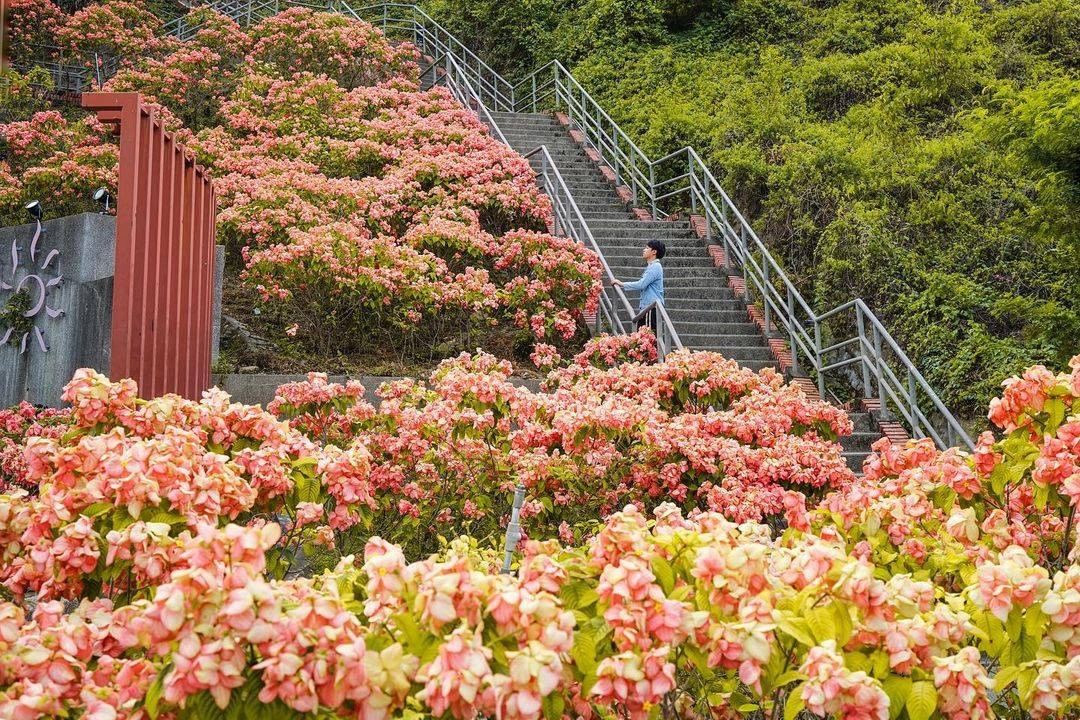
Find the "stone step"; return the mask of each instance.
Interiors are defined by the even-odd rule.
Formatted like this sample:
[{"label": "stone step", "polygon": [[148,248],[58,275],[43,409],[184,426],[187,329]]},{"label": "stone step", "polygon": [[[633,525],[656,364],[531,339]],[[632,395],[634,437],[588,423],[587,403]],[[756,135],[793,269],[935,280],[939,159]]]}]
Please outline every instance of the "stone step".
[{"label": "stone step", "polygon": [[869,453],[857,452],[843,452],[842,455],[848,468],[855,473],[861,475],[863,464]]},{"label": "stone step", "polygon": [[872,444],[882,437],[881,431],[865,430],[856,429],[851,435],[840,438],[841,444],[846,451],[853,451],[869,453]]},{"label": "stone step", "polygon": [[733,334],[697,333],[686,331],[688,323],[676,323],[676,329],[684,345],[693,346],[708,346],[743,348],[768,349],[763,335],[758,334]]},{"label": "stone step", "polygon": [[724,284],[706,292],[704,289],[692,287],[665,287],[665,298],[669,304],[690,306],[705,305],[719,301],[737,301],[742,302],[742,298],[737,298],[732,290]]},{"label": "stone step", "polygon": [[722,308],[716,308],[707,310],[699,308],[682,309],[665,304],[665,310],[673,322],[677,331],[682,321],[696,322],[744,323],[748,321],[748,316],[745,310]]},{"label": "stone step", "polygon": [[664,230],[677,230],[689,234],[691,230],[689,223],[684,221],[649,220],[645,221],[629,218],[612,218],[608,219],[601,219],[589,220],[590,228],[608,228],[615,229],[634,228]]},{"label": "stone step", "polygon": [[713,321],[676,321],[676,330],[681,334],[693,335],[702,334],[730,337],[736,335],[743,336],[761,336],[760,330],[756,324],[750,322],[736,323],[729,323]]},{"label": "stone step", "polygon": [[[685,265],[687,266],[676,266],[670,273],[666,274],[665,281],[665,287],[669,278],[675,279],[675,273],[680,278],[706,278],[715,276],[717,269],[707,266],[703,267],[699,266]],[[643,271],[641,264],[624,264],[626,265],[612,264],[609,258],[608,263],[617,276],[640,276]],[[672,287],[678,287],[678,285],[672,285]]]}]

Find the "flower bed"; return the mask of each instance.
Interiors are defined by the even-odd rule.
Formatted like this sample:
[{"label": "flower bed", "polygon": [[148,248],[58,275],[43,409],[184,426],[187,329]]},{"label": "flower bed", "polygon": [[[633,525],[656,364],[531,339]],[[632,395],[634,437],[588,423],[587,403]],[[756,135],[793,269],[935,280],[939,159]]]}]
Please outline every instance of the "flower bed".
[{"label": "flower bed", "polygon": [[[161,36],[160,24],[149,11],[125,0],[102,0],[71,16],[55,15],[43,0],[23,0],[14,11],[17,16],[48,15],[43,31],[68,50],[110,52],[123,58],[120,72],[105,85],[108,91],[138,91],[160,106],[160,114],[213,173],[219,200],[218,234],[229,251],[229,265],[261,299],[262,324],[270,324],[282,345],[326,355],[357,353],[375,346],[391,346],[400,355],[428,355],[438,343],[505,325],[532,339],[566,343],[583,327],[583,315],[596,309],[601,274],[594,254],[573,241],[546,233],[552,214],[527,161],[492,138],[485,127],[443,88],[419,91],[416,50],[409,44],[393,45],[372,25],[340,15],[293,7],[246,30],[206,8],[194,10],[187,20],[199,29],[187,43]],[[0,221],[21,221],[21,204],[37,198],[51,215],[87,209],[94,188],[115,185],[116,147],[96,121],[46,112],[0,127]],[[30,40],[16,34],[16,56]]]},{"label": "flower bed", "polygon": [[[1006,434],[1000,441],[984,435],[975,454],[938,451],[925,441],[879,446],[862,479],[829,476],[827,434],[847,431],[847,419],[765,372],[754,374],[706,353],[677,353],[664,365],[591,366],[591,349],[551,374],[546,392],[530,393],[507,384],[507,364],[482,354],[444,363],[426,385],[408,381],[384,388],[379,409],[363,402],[361,386],[328,384],[322,375],[281,388],[270,412],[234,404],[215,391],[198,404],[171,397],[140,401],[135,386],[81,371],[68,389],[67,434],[24,439],[28,474],[41,493],[0,495],[2,583],[17,602],[0,602],[0,715],[22,719],[78,713],[93,718],[267,715],[507,717],[772,717],[907,718],[1068,717],[1080,708],[1080,566],[1076,565],[1074,515],[1080,469],[1080,356],[1068,375],[1035,368],[1009,384],[990,415]],[[803,458],[782,436],[814,445],[820,456],[812,472],[836,488],[814,504],[780,503],[786,530],[744,521],[705,486],[812,491],[813,477],[765,474],[783,454]],[[512,575],[496,574],[508,489],[518,481],[530,488],[524,523],[529,534]],[[432,531],[482,530],[422,551]],[[331,558],[324,573],[296,579],[296,571],[322,552]],[[709,469],[707,459],[735,438],[744,451]],[[39,602],[29,616],[18,601],[29,591]],[[599,523],[575,522],[626,505]],[[58,599],[82,600],[72,613]],[[761,449],[771,462],[751,462]]]}]

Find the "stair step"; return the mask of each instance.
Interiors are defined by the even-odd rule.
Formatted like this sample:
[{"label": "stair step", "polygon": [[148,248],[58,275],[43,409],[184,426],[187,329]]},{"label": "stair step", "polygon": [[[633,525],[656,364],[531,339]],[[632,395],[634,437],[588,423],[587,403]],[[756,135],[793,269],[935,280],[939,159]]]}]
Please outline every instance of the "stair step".
[{"label": "stair step", "polygon": [[719,352],[729,359],[736,360],[741,364],[745,361],[756,361],[774,364],[775,360],[770,349],[766,347],[750,347],[732,346],[711,342],[707,343],[689,342],[680,335],[680,339],[686,347],[696,350],[703,350]]},{"label": "stair step", "polygon": [[665,306],[665,310],[673,322],[677,331],[681,321],[688,321],[734,323],[742,323],[748,321],[747,312],[731,309],[713,309],[709,310],[695,309],[682,310],[673,307]]},{"label": "stair step", "polygon": [[849,469],[858,474],[861,474],[864,461],[868,454],[860,452],[843,452],[842,455]]},{"label": "stair step", "polygon": [[840,443],[846,451],[856,451],[869,453],[872,444],[882,437],[881,431],[865,430],[857,430],[850,435],[840,438]]},{"label": "stair step", "polygon": [[729,347],[741,349],[768,350],[764,337],[759,334],[734,334],[730,335],[709,333],[701,334],[687,331],[686,323],[676,324],[676,330],[679,334],[680,339],[686,346],[702,346]]}]

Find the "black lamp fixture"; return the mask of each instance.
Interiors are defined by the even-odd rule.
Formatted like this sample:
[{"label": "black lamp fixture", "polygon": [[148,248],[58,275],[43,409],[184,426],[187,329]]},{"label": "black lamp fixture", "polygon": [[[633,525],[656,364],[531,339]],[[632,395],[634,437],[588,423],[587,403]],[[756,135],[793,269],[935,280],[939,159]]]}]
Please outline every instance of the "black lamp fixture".
[{"label": "black lamp fixture", "polygon": [[103,206],[102,214],[108,214],[110,209],[111,195],[106,187],[101,187],[94,192],[93,197],[94,200]]},{"label": "black lamp fixture", "polygon": [[25,209],[33,220],[40,222],[43,216],[43,210],[39,201],[35,200],[25,205]]}]

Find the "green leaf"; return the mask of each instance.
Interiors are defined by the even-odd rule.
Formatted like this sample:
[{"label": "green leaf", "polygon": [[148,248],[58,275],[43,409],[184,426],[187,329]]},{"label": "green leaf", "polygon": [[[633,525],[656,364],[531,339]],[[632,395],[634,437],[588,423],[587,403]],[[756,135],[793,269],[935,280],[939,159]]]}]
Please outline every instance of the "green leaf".
[{"label": "green leaf", "polygon": [[665,594],[672,592],[675,582],[675,573],[670,563],[663,557],[656,555],[652,561],[652,570]]},{"label": "green leaf", "polygon": [[114,507],[113,503],[105,502],[99,502],[91,505],[83,510],[80,514],[90,517],[96,517],[103,514]]},{"label": "green leaf", "polygon": [[1040,640],[1045,630],[1047,617],[1038,606],[1032,606],[1025,612],[1023,623],[1023,627],[1026,634],[1036,637]]},{"label": "green leaf", "polygon": [[805,614],[805,619],[810,630],[817,642],[821,643],[836,637],[836,627],[834,617],[834,612],[832,606],[825,606],[812,609]]},{"label": "green leaf", "polygon": [[831,605],[833,612],[833,617],[835,632],[834,638],[838,647],[844,647],[852,637],[854,631],[853,625],[848,607],[845,603],[837,602]]},{"label": "green leaf", "polygon": [[932,681],[922,681],[913,683],[906,703],[907,712],[910,720],[929,720],[937,706],[937,693]]},{"label": "green leaf", "polygon": [[1046,427],[1046,431],[1047,435],[1054,435],[1064,419],[1066,412],[1066,406],[1064,401],[1060,398],[1052,398],[1045,401],[1044,410],[1048,416]]},{"label": "green leaf", "polygon": [[1016,643],[1019,639],[1023,626],[1023,612],[1021,608],[1016,607],[1008,614],[1006,625],[1006,630],[1009,640]]},{"label": "green leaf", "polygon": [[597,657],[597,640],[596,631],[590,627],[585,627],[580,629],[575,633],[574,640],[570,653],[576,667],[583,676],[591,677],[595,675],[598,666]]},{"label": "green leaf", "polygon": [[418,625],[413,617],[410,613],[404,612],[393,616],[392,620],[396,628],[402,633],[403,639],[403,645],[409,653],[418,656],[422,654],[426,644],[425,634]]},{"label": "green leaf", "polygon": [[855,651],[844,654],[844,663],[847,668],[853,671],[870,673],[872,670],[872,663],[869,657],[858,651]]},{"label": "green leaf", "polygon": [[163,684],[165,676],[171,671],[171,664],[161,669],[154,681],[148,689],[144,701],[144,708],[148,716],[152,720],[156,720],[159,713],[159,703],[163,690]]},{"label": "green leaf", "polygon": [[1021,704],[1025,708],[1029,707],[1032,692],[1034,683],[1037,677],[1037,670],[1032,667],[1028,667],[1021,670],[1016,677],[1017,688]]},{"label": "green leaf", "polygon": [[1020,666],[1005,667],[998,671],[994,678],[994,688],[996,692],[1001,693],[1012,683],[1016,680],[1020,672]]},{"label": "green leaf", "polygon": [[317,477],[302,476],[296,484],[298,502],[318,502],[321,484]]},{"label": "green leaf", "polygon": [[1049,500],[1050,492],[1050,487],[1036,482],[1032,484],[1034,488],[1033,495],[1033,500],[1036,509],[1041,511],[1046,509]]},{"label": "green leaf", "polygon": [[892,675],[882,683],[885,692],[889,698],[890,702],[890,720],[896,720],[903,711],[913,685],[911,677]]},{"label": "green leaf", "polygon": [[142,513],[144,522],[149,523],[161,523],[171,525],[186,523],[185,518],[178,513],[159,508],[155,508],[148,515],[145,511]]},{"label": "green leaf", "polygon": [[883,677],[887,676],[890,670],[890,666],[888,653],[880,650],[874,652],[871,657],[872,665],[872,671],[869,673],[877,677]]},{"label": "green leaf", "polygon": [[804,645],[812,647],[816,644],[810,634],[807,623],[804,619],[783,615],[778,622],[778,628],[785,633]]},{"label": "green leaf", "polygon": [[565,707],[565,701],[563,695],[557,693],[553,693],[543,698],[542,704],[545,720],[561,720]]},{"label": "green leaf", "polygon": [[687,643],[682,646],[682,650],[691,661],[700,673],[707,674],[712,670],[708,667],[707,656],[704,651],[692,644]]},{"label": "green leaf", "polygon": [[800,684],[792,689],[787,695],[784,711],[784,720],[794,720],[797,716],[804,708],[805,704],[801,695],[802,685]]}]

